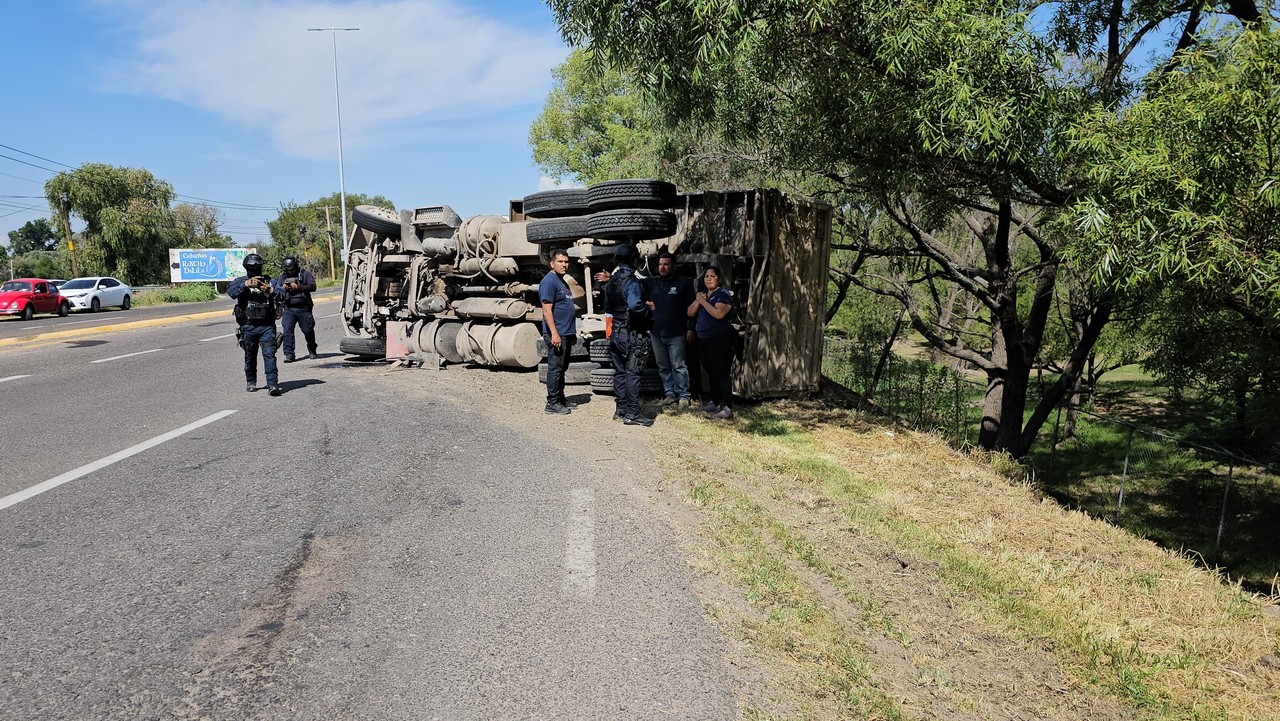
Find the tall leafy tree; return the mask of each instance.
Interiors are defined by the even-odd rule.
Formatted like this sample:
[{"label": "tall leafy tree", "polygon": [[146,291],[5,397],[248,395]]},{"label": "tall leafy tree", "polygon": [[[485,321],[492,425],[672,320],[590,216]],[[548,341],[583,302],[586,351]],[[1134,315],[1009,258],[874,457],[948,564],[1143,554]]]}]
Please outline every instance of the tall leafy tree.
[{"label": "tall leafy tree", "polygon": [[56,249],[61,235],[47,219],[40,218],[35,220],[29,221],[19,228],[8,233],[10,251],[19,255],[35,250],[51,251]]},{"label": "tall leafy tree", "polygon": [[86,226],[75,251],[80,273],[97,272],[116,276],[131,284],[160,282],[167,278],[169,230],[172,226],[171,202],[174,194],[171,184],[156,178],[147,170],[96,164],[83,165],[75,170],[55,176],[45,184],[45,194],[52,212],[60,216],[64,200],[70,213],[82,219]]},{"label": "tall leafy tree", "polygon": [[[647,92],[667,123],[693,123],[741,148],[754,148],[761,163],[821,181],[835,198],[871,198],[900,231],[870,237],[865,252],[891,261],[890,273],[871,286],[901,301],[913,326],[941,351],[984,370],[988,379],[980,446],[1026,454],[1049,413],[1074,383],[1115,306],[1114,288],[1094,295],[1081,316],[1079,339],[1062,363],[1063,374],[1024,420],[1029,378],[1044,341],[1066,248],[1075,237],[1056,222],[1092,188],[1090,176],[1079,172],[1079,150],[1070,141],[1081,127],[1116,117],[1144,96],[1143,73],[1168,74],[1179,54],[1194,47],[1207,20],[1220,15],[1224,34],[1263,21],[1260,7],[1246,0],[1201,4],[1125,1],[1046,4],[1033,0],[993,3],[976,0],[784,0],[762,3],[745,0],[691,0],[675,3],[636,3],[629,0],[548,0],[568,41],[584,48],[598,64],[622,68]],[[984,344],[962,344],[939,332],[932,289],[945,280],[977,303],[986,331]],[[1171,26],[1178,40],[1165,49],[1153,37]]]},{"label": "tall leafy tree", "polygon": [[[331,242],[335,256],[342,247],[341,194],[335,193],[303,204],[292,201],[282,204],[276,219],[267,223],[272,240],[271,245],[260,249],[268,263],[278,267],[278,262],[287,255],[296,255],[310,270],[328,272]],[[384,196],[348,193],[346,197],[348,224],[355,207],[359,205],[372,205],[395,210],[395,204]]]},{"label": "tall leafy tree", "polygon": [[229,248],[235,245],[231,237],[221,233],[222,216],[219,210],[210,206],[179,203],[172,209],[172,225],[169,229],[169,248]]},{"label": "tall leafy tree", "polygon": [[737,150],[715,134],[686,123],[677,123],[656,113],[650,92],[621,69],[591,62],[587,53],[579,48],[553,72],[555,83],[540,115],[530,127],[529,140],[535,162],[552,178],[570,178],[586,185],[626,177],[656,177],[666,179],[684,189],[699,189],[784,184],[783,179],[769,176],[771,169],[763,166],[755,155]]},{"label": "tall leafy tree", "polygon": [[1199,302],[1233,310],[1250,326],[1280,343],[1280,35],[1272,25],[1258,23],[1245,32],[1221,34],[1182,54],[1169,72],[1152,78],[1142,99],[1115,116],[1095,113],[1071,135],[1090,189],[1067,218],[1083,237],[1076,253],[1096,268],[1098,280],[1124,287],[1145,287],[1185,281],[1196,289]]}]

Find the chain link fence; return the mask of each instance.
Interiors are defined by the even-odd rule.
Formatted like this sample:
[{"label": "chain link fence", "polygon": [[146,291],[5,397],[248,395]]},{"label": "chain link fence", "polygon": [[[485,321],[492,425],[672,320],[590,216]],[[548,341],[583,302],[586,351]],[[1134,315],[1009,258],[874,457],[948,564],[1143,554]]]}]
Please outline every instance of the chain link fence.
[{"label": "chain link fence", "polygon": [[[1025,460],[1040,488],[1064,505],[1107,520],[1170,549],[1196,555],[1207,565],[1220,567],[1254,591],[1273,595],[1280,592],[1280,469],[1229,450],[1195,443],[1169,432],[1063,405],[1055,411]],[[908,360],[851,339],[827,338],[823,373],[866,399],[866,406],[924,431],[938,433],[960,448],[976,445],[986,385],[926,360]],[[1033,383],[1028,404],[1039,400]]]}]

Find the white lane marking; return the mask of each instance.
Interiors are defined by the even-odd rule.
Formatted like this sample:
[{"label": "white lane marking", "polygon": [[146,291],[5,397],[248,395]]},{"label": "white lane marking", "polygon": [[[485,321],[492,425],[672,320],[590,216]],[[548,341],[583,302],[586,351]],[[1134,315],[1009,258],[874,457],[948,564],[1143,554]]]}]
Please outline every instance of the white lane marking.
[{"label": "white lane marking", "polygon": [[102,363],[150,353],[159,352],[165,349],[152,349],[144,351],[126,354],[108,358],[91,361],[91,363]]},{"label": "white lane marking", "polygon": [[23,378],[30,377],[30,374],[25,374],[23,375],[18,375],[2,378],[0,378],[0,383],[19,379]]},{"label": "white lane marking", "polygon": [[66,322],[60,325],[78,324],[94,322],[98,319],[85,319],[87,320],[72,321]]},{"label": "white lane marking", "polygon": [[211,341],[218,340],[235,336],[235,333],[232,333],[204,339],[200,339],[198,342],[207,342]]},{"label": "white lane marking", "polygon": [[39,328],[50,327],[50,324],[44,324],[40,325],[26,326],[27,329],[35,329]]},{"label": "white lane marking", "polygon": [[341,314],[341,312],[337,312],[339,313],[328,314],[328,315],[319,316],[320,319],[325,319],[337,316]]},{"label": "white lane marking", "polygon": [[566,532],[565,570],[566,574],[563,589],[565,595],[586,598],[593,596],[596,588],[596,573],[594,543],[594,499],[592,490],[588,488],[578,488],[571,491],[569,520]]},{"label": "white lane marking", "polygon": [[31,487],[0,499],[0,510],[4,509],[83,476],[101,469],[204,426],[233,414],[237,410],[224,410],[111,455],[62,474]]}]

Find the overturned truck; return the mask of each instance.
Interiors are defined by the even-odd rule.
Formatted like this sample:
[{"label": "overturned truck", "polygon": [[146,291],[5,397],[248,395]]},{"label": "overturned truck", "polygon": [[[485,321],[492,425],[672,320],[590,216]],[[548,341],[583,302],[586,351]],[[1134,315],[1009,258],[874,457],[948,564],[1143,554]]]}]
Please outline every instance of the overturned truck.
[{"label": "overturned truck", "polygon": [[[507,216],[483,215],[462,219],[447,205],[396,211],[370,206],[357,206],[349,246],[343,292],[343,319],[347,331],[339,350],[354,356],[394,359],[437,368],[458,362],[532,370],[543,358],[537,285],[548,270],[549,251],[563,247],[572,258],[567,280],[577,307],[578,342],[572,353],[576,360],[601,360],[606,324],[591,278],[596,271],[612,269],[614,245],[629,242],[637,248],[640,274],[656,273],[657,254],[669,250],[682,273],[698,279],[706,265],[718,265],[735,299],[736,323],[742,340],[734,367],[734,393],[741,398],[779,397],[816,391],[820,383],[832,208],[771,189],[679,193],[661,181],[623,180],[577,189],[545,191],[511,202]],[[592,384],[599,391],[612,384]]]}]

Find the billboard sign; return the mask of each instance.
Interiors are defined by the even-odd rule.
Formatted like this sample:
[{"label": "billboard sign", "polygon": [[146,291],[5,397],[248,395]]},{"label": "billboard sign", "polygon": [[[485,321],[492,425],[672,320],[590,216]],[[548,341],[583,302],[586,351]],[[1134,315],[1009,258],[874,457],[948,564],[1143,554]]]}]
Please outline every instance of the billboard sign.
[{"label": "billboard sign", "polygon": [[191,282],[230,281],[237,277],[245,275],[243,260],[246,255],[257,250],[253,248],[219,248],[215,249],[169,249],[171,283]]}]

